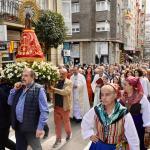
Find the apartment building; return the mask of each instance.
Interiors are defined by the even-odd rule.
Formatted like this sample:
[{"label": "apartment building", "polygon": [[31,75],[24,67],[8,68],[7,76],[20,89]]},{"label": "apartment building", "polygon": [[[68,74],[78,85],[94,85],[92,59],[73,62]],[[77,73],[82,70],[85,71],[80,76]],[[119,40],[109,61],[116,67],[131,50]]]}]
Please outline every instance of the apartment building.
[{"label": "apartment building", "polygon": [[123,45],[123,36],[122,31],[121,29],[123,24],[122,19],[122,1],[118,0],[72,0],[72,36],[67,39],[65,44],[67,45],[70,50],[71,61],[75,64],[79,64],[77,63],[83,64],[108,63],[112,63],[119,62],[120,60],[120,50],[122,49]]},{"label": "apartment building", "polygon": [[137,37],[136,50],[136,54],[141,58],[143,58],[144,42],[145,32],[145,23],[146,7],[146,0],[137,0]]},{"label": "apartment building", "polygon": [[146,15],[145,24],[145,36],[144,49],[144,57],[145,59],[149,59],[150,61],[150,14],[148,14]]},{"label": "apartment building", "polygon": [[144,0],[124,0],[124,10],[123,8],[124,16],[124,26],[123,30],[124,34],[124,49],[126,54],[128,54],[133,57],[136,56],[140,57],[139,58],[139,59],[143,58],[144,39],[145,23],[145,17],[146,5],[146,1]]},{"label": "apartment building", "polygon": [[137,14],[136,5],[136,1],[134,0],[126,0],[122,1],[124,2],[124,8],[123,10],[124,14],[123,18],[124,24],[123,33],[124,31],[124,49],[127,54],[131,55],[135,52],[136,42],[137,37],[136,33],[137,34],[136,30],[137,26],[136,23],[137,23],[139,19],[137,19],[136,14]]},{"label": "apartment building", "polygon": [[140,49],[141,53],[142,54],[140,54],[143,59],[144,48],[144,44],[145,34],[145,26],[146,12],[146,0],[142,0],[141,16],[141,32],[139,36],[140,40],[139,46],[140,45],[141,45]]}]

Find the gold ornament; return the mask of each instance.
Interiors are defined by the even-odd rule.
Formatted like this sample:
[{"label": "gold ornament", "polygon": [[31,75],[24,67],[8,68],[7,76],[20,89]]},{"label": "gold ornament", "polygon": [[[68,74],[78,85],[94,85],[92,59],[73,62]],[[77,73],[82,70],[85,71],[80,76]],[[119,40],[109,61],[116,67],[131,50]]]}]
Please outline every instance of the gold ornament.
[{"label": "gold ornament", "polygon": [[25,24],[25,19],[27,11],[29,14],[30,12],[31,17],[33,21],[33,22],[37,22],[39,17],[40,17],[40,13],[41,15],[40,10],[41,10],[40,7],[36,2],[36,0],[23,0],[23,1],[20,6],[19,11],[19,19],[22,24]]}]

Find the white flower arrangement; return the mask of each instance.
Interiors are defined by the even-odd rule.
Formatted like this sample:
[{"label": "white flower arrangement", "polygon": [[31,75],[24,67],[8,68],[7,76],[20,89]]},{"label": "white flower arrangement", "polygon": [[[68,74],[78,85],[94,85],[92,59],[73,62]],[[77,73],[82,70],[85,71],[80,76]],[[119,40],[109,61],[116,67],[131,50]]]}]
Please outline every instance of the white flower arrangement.
[{"label": "white flower arrangement", "polygon": [[48,83],[50,84],[54,82],[58,82],[57,81],[59,78],[59,72],[58,68],[53,65],[52,63],[48,62],[34,62],[31,67],[35,72],[39,83],[43,84]]},{"label": "white flower arrangement", "polygon": [[14,84],[16,82],[21,80],[21,76],[24,69],[24,68],[29,66],[28,63],[24,62],[20,63],[17,63],[13,64],[15,63],[9,64],[7,64],[3,70],[2,70],[0,74],[0,78],[2,78],[9,82],[10,83]]},{"label": "white flower arrangement", "polygon": [[25,62],[21,62],[19,63],[7,64],[3,70],[1,70],[0,77],[1,78],[5,79],[6,80],[10,83],[15,84],[13,83],[17,82],[21,80],[22,73],[24,69],[24,68],[28,67],[32,68],[35,72],[37,78],[37,82],[41,83],[42,84],[49,84],[57,82],[57,81],[59,78],[59,72],[58,68],[49,62],[33,62],[33,64],[29,64]]}]

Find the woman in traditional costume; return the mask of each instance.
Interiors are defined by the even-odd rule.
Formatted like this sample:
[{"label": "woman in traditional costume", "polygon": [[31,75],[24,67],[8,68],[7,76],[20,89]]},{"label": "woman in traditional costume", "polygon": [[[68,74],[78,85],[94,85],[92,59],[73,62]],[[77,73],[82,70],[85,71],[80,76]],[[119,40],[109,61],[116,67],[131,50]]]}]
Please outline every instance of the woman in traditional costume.
[{"label": "woman in traditional costume", "polygon": [[107,84],[109,85],[104,85],[101,89],[101,103],[93,108],[91,108],[89,112],[87,112],[83,118],[81,125],[82,133],[84,139],[85,139],[89,138],[92,142],[91,147],[90,145],[90,150],[111,150],[128,149],[128,147],[132,150],[140,150],[139,145],[139,140],[137,132],[132,118],[130,113],[128,113],[127,108],[123,107],[117,100],[117,91],[114,85],[115,84]]},{"label": "woman in traditional costume", "polygon": [[[131,114],[135,124],[138,134],[140,141],[140,150],[146,150],[145,146],[149,148],[150,144],[150,104],[147,98],[144,94],[142,86],[138,77],[133,77],[131,76],[125,79],[124,88],[124,92],[123,96],[121,100],[121,103],[128,108],[128,110]],[[145,145],[144,144],[144,133],[145,135]]]}]

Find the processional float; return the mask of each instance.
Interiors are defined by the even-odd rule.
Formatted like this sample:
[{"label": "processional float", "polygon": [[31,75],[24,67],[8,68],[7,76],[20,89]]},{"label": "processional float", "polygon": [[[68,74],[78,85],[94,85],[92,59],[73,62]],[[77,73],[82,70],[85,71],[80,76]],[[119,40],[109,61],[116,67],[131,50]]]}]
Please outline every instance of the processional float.
[{"label": "processional float", "polygon": [[45,58],[38,40],[36,35],[34,29],[32,29],[31,20],[32,17],[36,19],[37,19],[39,14],[38,12],[39,10],[36,4],[36,1],[32,0],[25,0],[21,6],[19,14],[20,14],[20,18],[25,21],[21,21],[25,23],[25,27],[21,35],[20,43],[19,46],[16,57],[16,61],[19,62],[29,62],[40,61],[44,61],[45,59]]}]

